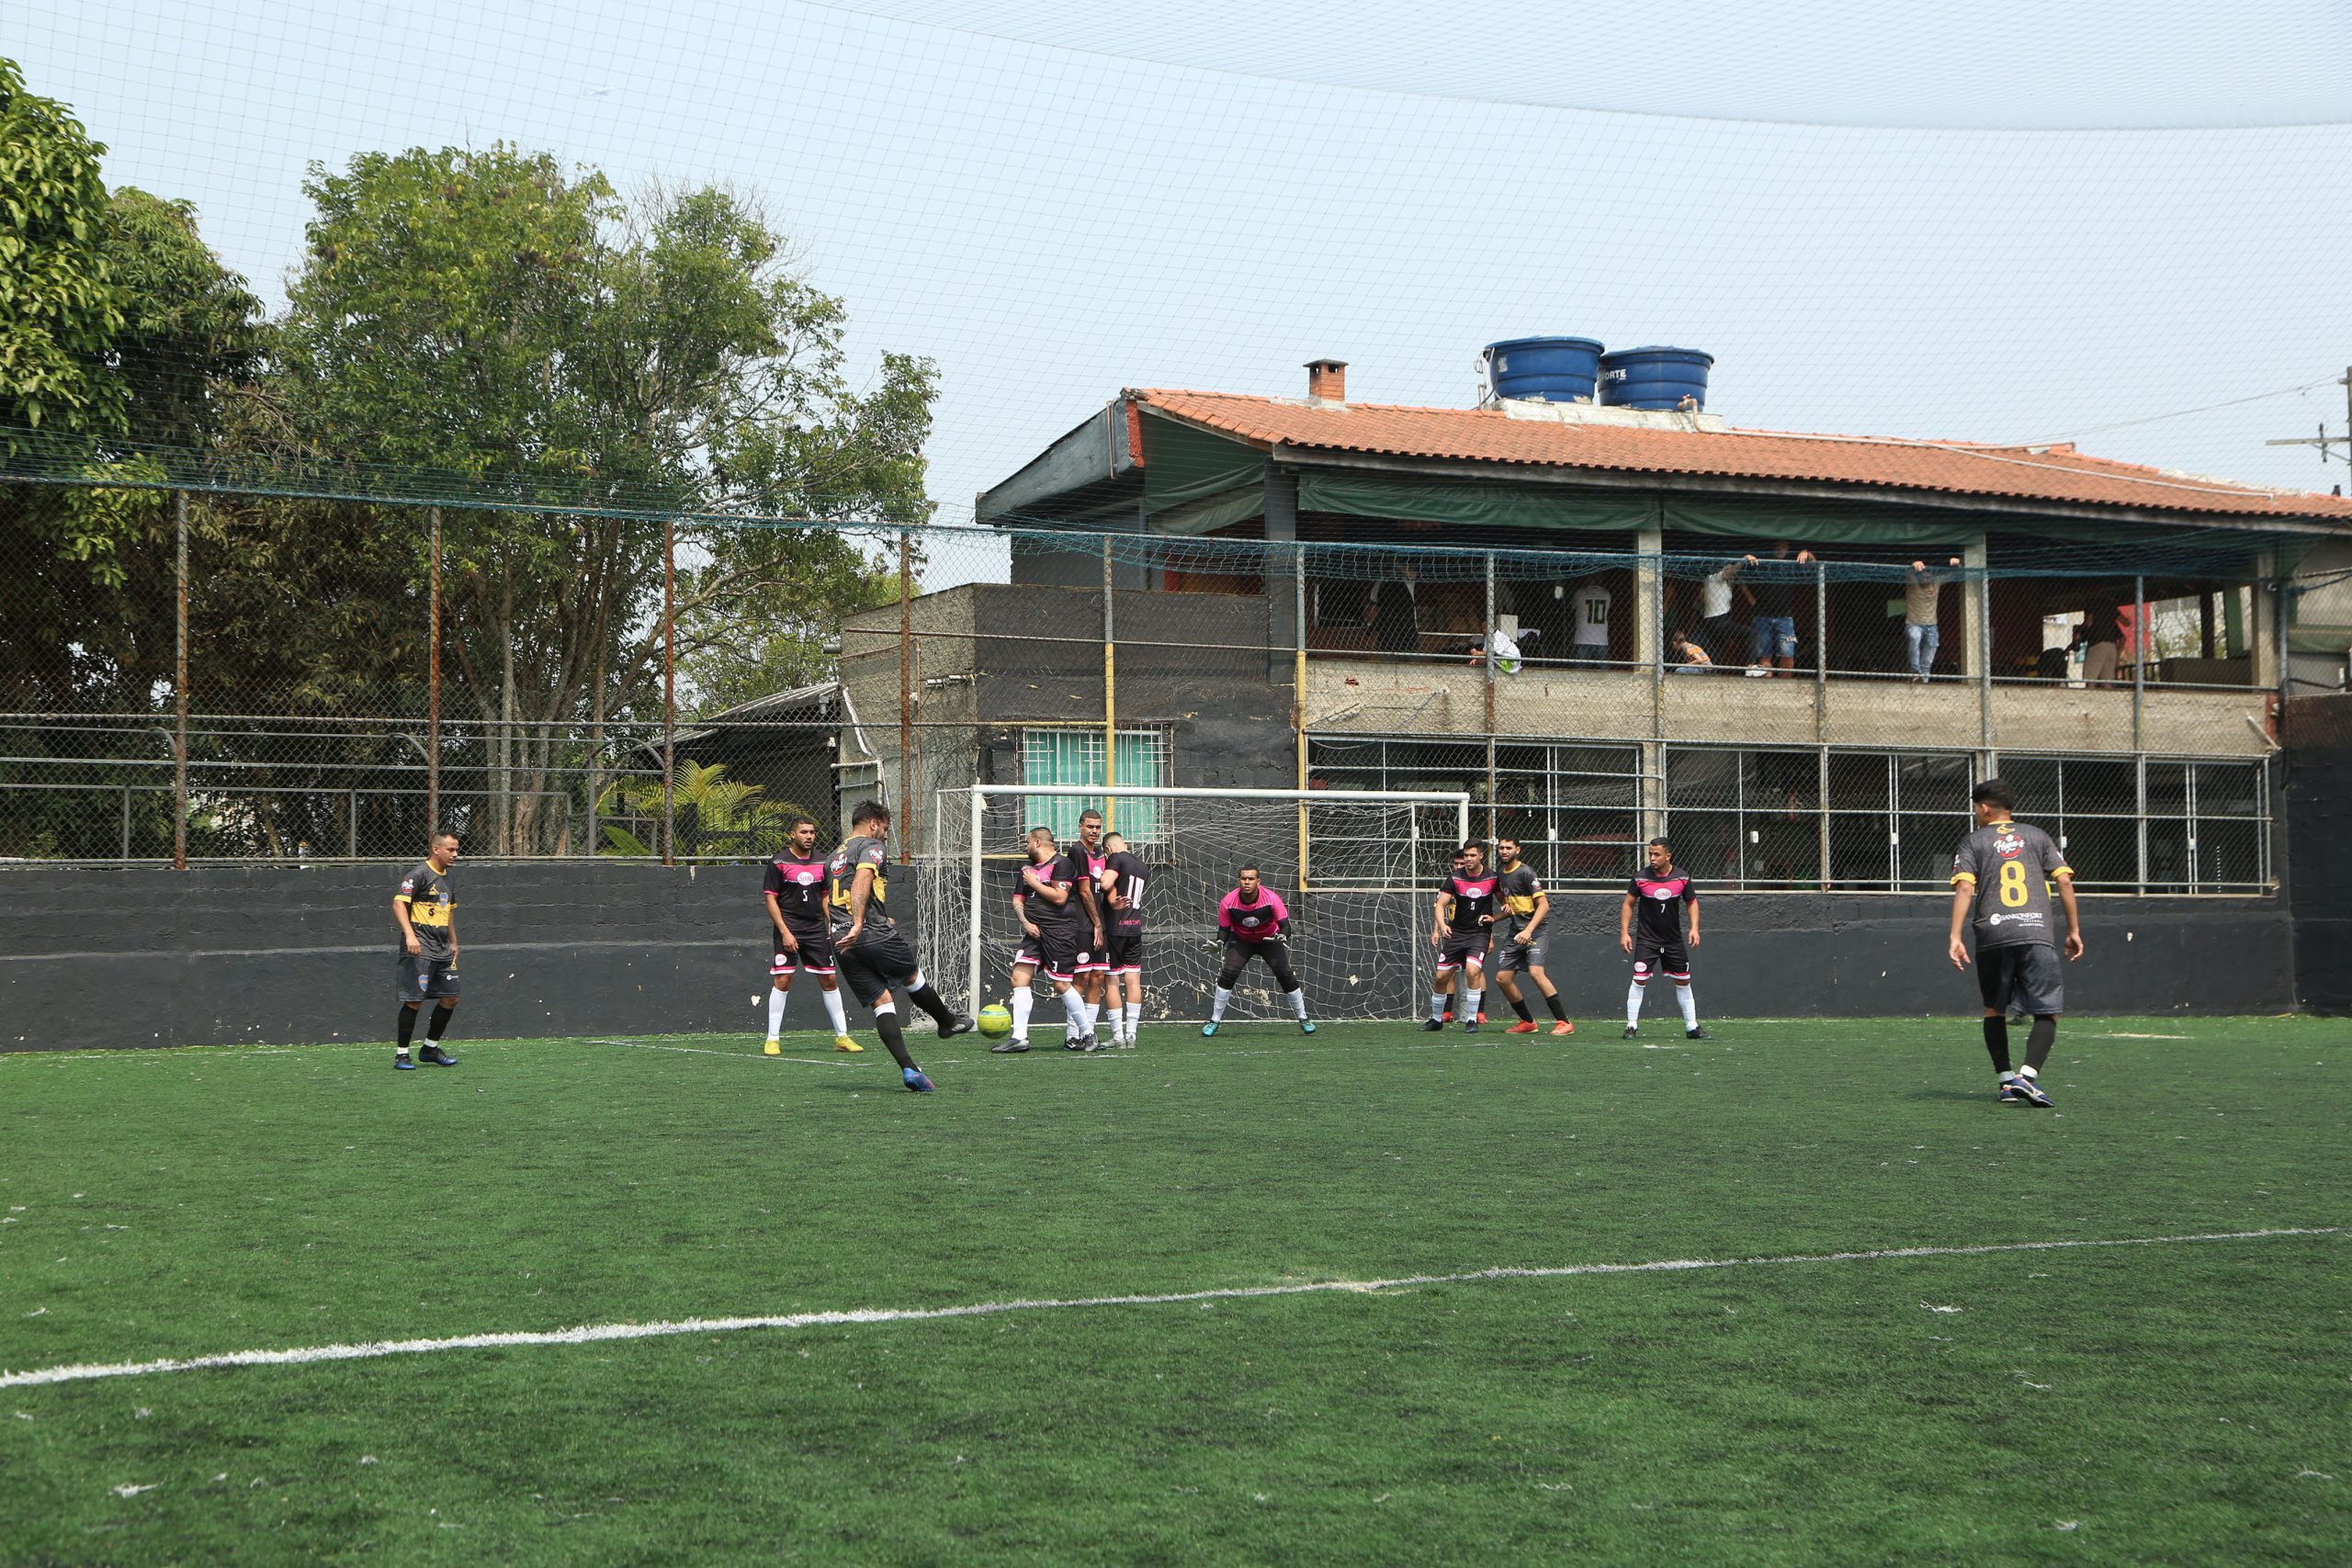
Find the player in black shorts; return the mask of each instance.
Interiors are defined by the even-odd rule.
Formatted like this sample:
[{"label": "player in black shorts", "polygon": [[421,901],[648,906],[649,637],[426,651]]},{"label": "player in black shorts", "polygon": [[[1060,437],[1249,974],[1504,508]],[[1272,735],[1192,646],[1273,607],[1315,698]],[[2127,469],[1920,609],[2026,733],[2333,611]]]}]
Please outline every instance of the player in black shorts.
[{"label": "player in black shorts", "polygon": [[[1688,949],[1701,944],[1700,898],[1689,877],[1673,864],[1671,846],[1665,838],[1648,841],[1646,872],[1631,879],[1621,910],[1621,948],[1634,956],[1633,981],[1628,994],[1625,1038],[1636,1038],[1644,992],[1651,977],[1661,973],[1674,982],[1688,1039],[1700,1040],[1710,1038],[1698,1021]],[[1682,910],[1689,909],[1688,945],[1683,937]]]},{"label": "player in black shorts", "polygon": [[1143,900],[1148,877],[1146,863],[1129,849],[1124,836],[1114,832],[1103,839],[1106,861],[1098,879],[1098,891],[1107,924],[1104,957],[1107,977],[1104,1001],[1112,1021],[1112,1044],[1124,1049],[1136,1046],[1142,1006],[1141,959],[1144,937]]},{"label": "player in black shorts", "polygon": [[863,1050],[850,1036],[836,978],[836,966],[827,911],[829,873],[827,859],[814,853],[818,828],[812,818],[795,816],[787,830],[787,848],[772,860],[763,876],[764,937],[772,954],[770,968],[773,984],[767,1001],[766,1055],[780,1055],[779,1038],[789,993],[797,974],[804,972],[815,977],[834,1032],[836,1051],[854,1054]]},{"label": "player in black shorts", "polygon": [[1497,839],[1497,894],[1500,906],[1496,942],[1490,959],[1495,978],[1519,1020],[1507,1032],[1517,1034],[1536,1033],[1540,1029],[1513,977],[1523,971],[1533,983],[1554,1018],[1553,1035],[1573,1034],[1574,1028],[1545,970],[1545,945],[1550,912],[1549,897],[1533,868],[1524,863],[1519,840],[1507,836]]},{"label": "player in black shorts", "polygon": [[899,1068],[908,1089],[930,1093],[935,1087],[909,1055],[892,992],[895,986],[935,1021],[942,1039],[974,1029],[971,1017],[956,1014],[923,976],[912,947],[887,911],[888,809],[876,801],[858,804],[851,817],[852,837],[831,855],[829,865],[829,908],[838,973],[860,1004],[872,1010],[877,1032]]},{"label": "player in black shorts", "polygon": [[438,1002],[426,1027],[427,1043],[421,1054],[424,1063],[453,1067],[458,1062],[439,1045],[458,1000],[458,939],[454,918],[455,899],[447,877],[459,856],[458,835],[445,829],[431,835],[427,858],[405,874],[391,899],[398,934],[396,944],[396,992],[400,1003],[395,1068],[413,1071],[416,1065],[409,1053],[421,1003],[429,997]]},{"label": "player in black shorts", "polygon": [[[1970,961],[1962,933],[1973,912],[1984,1042],[1996,1071],[1999,1102],[2045,1106],[2054,1103],[2037,1080],[2052,1047],[2064,1001],[2063,972],[2053,934],[2050,894],[2053,885],[2065,919],[2064,955],[2077,961],[2085,952],[2071,868],[2056,844],[2041,829],[2014,822],[2015,795],[2004,781],[1988,778],[1971,791],[1977,829],[1963,840],[1954,857],[1948,953],[1956,967],[1965,970]],[[2032,1018],[2024,1066],[2012,1069],[2007,1016],[2013,1010]]]},{"label": "player in black shorts", "polygon": [[1011,1003],[1013,1024],[1010,1034],[989,1048],[993,1054],[1022,1054],[1030,1049],[1029,1028],[1035,999],[1032,983],[1041,970],[1065,1009],[1065,1048],[1080,1051],[1096,1048],[1086,1026],[1082,998],[1075,985],[1080,964],[1091,957],[1080,931],[1084,916],[1077,887],[1086,874],[1083,854],[1061,849],[1050,829],[1036,825],[1026,835],[1027,863],[1020,869],[1021,886],[1013,897],[1025,936],[1015,953]]},{"label": "player in black shorts", "polygon": [[1443,1030],[1447,981],[1457,970],[1463,975],[1464,1032],[1476,1032],[1481,1025],[1485,964],[1497,904],[1497,878],[1486,866],[1484,846],[1474,842],[1463,845],[1455,868],[1442,883],[1435,900],[1430,941],[1437,953],[1437,988],[1433,991],[1425,1031]]}]

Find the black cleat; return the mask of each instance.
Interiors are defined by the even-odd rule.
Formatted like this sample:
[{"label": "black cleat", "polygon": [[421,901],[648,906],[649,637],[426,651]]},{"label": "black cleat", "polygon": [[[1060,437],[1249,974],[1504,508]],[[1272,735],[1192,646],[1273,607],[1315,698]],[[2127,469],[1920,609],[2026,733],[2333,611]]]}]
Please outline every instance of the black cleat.
[{"label": "black cleat", "polygon": [[1422,1032],[1442,1032],[1444,1025],[1442,1021],[1433,1019],[1425,1021],[1420,1027]]},{"label": "black cleat", "polygon": [[458,1065],[457,1059],[450,1055],[437,1043],[429,1043],[418,1055],[424,1063],[442,1066],[454,1066]]},{"label": "black cleat", "polygon": [[1022,1037],[1009,1037],[989,1045],[989,1050],[993,1054],[1012,1055],[1027,1053],[1031,1048],[1029,1041]]},{"label": "black cleat", "polygon": [[944,1039],[973,1031],[977,1028],[977,1020],[969,1015],[957,1013],[949,1021],[940,1025],[938,1030],[939,1037]]},{"label": "black cleat", "polygon": [[398,1070],[414,1070],[417,1066],[406,1050],[396,1052],[394,1066]]},{"label": "black cleat", "polygon": [[1638,1029],[1634,1026],[1629,1026],[1624,1029],[1622,1037],[1625,1039],[1634,1039],[1638,1037]]},{"label": "black cleat", "polygon": [[1703,1027],[1695,1026],[1686,1031],[1686,1039],[1695,1041],[1709,1040],[1713,1038]]}]

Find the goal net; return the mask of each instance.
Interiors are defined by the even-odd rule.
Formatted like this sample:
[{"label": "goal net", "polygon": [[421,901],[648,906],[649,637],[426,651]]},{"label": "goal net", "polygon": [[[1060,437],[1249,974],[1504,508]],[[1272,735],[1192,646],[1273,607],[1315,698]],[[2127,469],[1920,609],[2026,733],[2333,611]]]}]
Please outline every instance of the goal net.
[{"label": "goal net", "polygon": [[[1316,1019],[1396,1019],[1418,1014],[1433,981],[1434,959],[1426,939],[1429,906],[1454,847],[1469,836],[1469,796],[1458,793],[1116,789],[1031,785],[941,791],[924,878],[922,943],[941,987],[969,1010],[1005,998],[1021,931],[1013,907],[1028,828],[1045,825],[1065,844],[1076,840],[1082,813],[1096,809],[1148,865],[1142,972],[1146,1020],[1204,1021],[1224,953],[1215,912],[1240,866],[1253,864],[1293,913],[1292,960]],[[1237,987],[1227,1021],[1291,1017],[1262,963],[1250,964]]]}]

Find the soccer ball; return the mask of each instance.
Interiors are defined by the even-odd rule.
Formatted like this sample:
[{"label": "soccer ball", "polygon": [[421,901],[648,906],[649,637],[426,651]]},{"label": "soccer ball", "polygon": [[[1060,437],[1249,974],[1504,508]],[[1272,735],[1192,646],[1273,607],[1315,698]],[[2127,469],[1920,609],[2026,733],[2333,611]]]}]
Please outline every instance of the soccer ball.
[{"label": "soccer ball", "polygon": [[978,1031],[986,1037],[1000,1038],[1009,1034],[1013,1024],[1010,1011],[1003,1005],[992,1004],[982,1009],[978,1017]]}]

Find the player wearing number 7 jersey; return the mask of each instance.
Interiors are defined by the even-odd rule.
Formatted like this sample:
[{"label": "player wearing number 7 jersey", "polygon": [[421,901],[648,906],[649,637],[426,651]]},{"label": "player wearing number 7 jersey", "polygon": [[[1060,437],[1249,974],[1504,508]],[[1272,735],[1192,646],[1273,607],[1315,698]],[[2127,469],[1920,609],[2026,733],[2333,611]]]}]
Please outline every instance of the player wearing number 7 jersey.
[{"label": "player wearing number 7 jersey", "polygon": [[[1965,971],[1970,961],[1962,932],[1972,915],[1985,1043],[1998,1076],[2000,1102],[2051,1106],[2037,1078],[2053,1046],[2058,1018],[2064,1010],[2064,985],[2052,915],[2051,890],[2053,885],[2066,922],[2065,958],[2078,960],[2084,952],[2072,871],[2056,843],[2041,829],[2014,822],[2015,794],[2004,781],[1989,778],[1971,792],[1978,828],[1963,840],[1954,857],[1948,953],[1955,966]],[[2013,1010],[2032,1017],[2024,1066],[2012,1069],[2007,1014]]]}]

